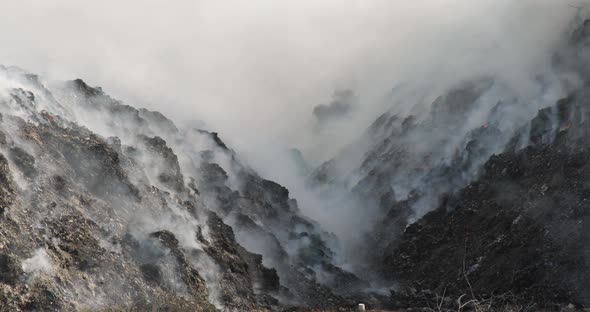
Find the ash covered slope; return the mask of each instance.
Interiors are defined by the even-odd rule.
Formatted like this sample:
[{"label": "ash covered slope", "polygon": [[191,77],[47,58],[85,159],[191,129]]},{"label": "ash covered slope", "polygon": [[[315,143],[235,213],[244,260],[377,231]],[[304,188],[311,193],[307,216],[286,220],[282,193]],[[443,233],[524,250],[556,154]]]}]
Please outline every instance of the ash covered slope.
[{"label": "ash covered slope", "polygon": [[81,80],[43,84],[40,79],[19,69],[2,67],[0,71],[0,154],[0,196],[2,201],[0,223],[0,306],[6,310],[42,310],[99,309],[137,305],[138,309],[171,308],[194,311],[275,309],[281,306],[327,306],[346,301],[330,291],[330,283],[358,282],[357,278],[333,265],[333,253],[325,242],[330,236],[298,213],[297,203],[282,186],[262,178],[239,162],[235,154],[213,133],[192,128],[180,129],[159,113],[127,106],[109,97],[100,88],[91,88]]},{"label": "ash covered slope", "polygon": [[535,304],[537,308],[550,307],[555,304],[588,306],[590,250],[587,245],[590,208],[588,189],[590,133],[587,91],[573,97],[560,101],[557,106],[541,111],[533,121],[537,129],[549,127],[552,122],[545,117],[551,110],[558,112],[557,129],[544,135],[551,143],[534,143],[523,149],[510,149],[501,154],[493,156],[485,163],[482,175],[421,220],[407,227],[403,233],[400,241],[386,248],[386,255],[380,268],[387,277],[399,281],[408,288],[403,291],[406,296],[409,288],[439,292],[446,291],[448,295],[475,294],[478,298],[503,297],[519,302]]},{"label": "ash covered slope", "polygon": [[557,309],[570,303],[580,308],[590,306],[590,291],[589,276],[590,250],[587,245],[590,209],[588,184],[590,148],[589,99],[590,91],[587,68],[588,45],[590,32],[590,21],[585,20],[573,33],[570,43],[572,49],[565,54],[569,63],[575,65],[583,82],[580,86],[552,105],[540,110],[528,124],[515,133],[502,152],[487,159],[478,178],[465,187],[448,194],[433,211],[417,222],[408,226],[398,240],[387,246],[381,263],[377,265],[385,276],[401,282],[405,287],[399,297],[399,305],[429,304],[433,297],[416,295],[418,290],[431,294],[445,291],[453,296],[466,295],[499,301],[510,301],[540,309]]},{"label": "ash covered slope", "polygon": [[375,121],[358,144],[369,145],[368,152],[354,155],[349,150],[318,168],[310,180],[313,186],[324,188],[327,197],[343,188],[349,191],[354,202],[360,203],[370,217],[366,224],[366,235],[359,237],[353,249],[364,256],[354,260],[355,270],[382,280],[385,285],[400,283],[401,287],[394,292],[392,306],[436,306],[443,293],[455,299],[462,295],[475,299],[494,297],[498,304],[508,297],[519,304],[537,304],[536,308],[571,303],[588,306],[588,256],[586,224],[589,206],[587,201],[588,115],[588,66],[590,21],[577,21],[569,35],[565,35],[559,50],[554,52],[549,71],[539,72],[535,84],[538,90],[524,97],[496,77],[486,77],[462,83],[434,101],[427,113],[410,116],[393,112],[385,113]]}]

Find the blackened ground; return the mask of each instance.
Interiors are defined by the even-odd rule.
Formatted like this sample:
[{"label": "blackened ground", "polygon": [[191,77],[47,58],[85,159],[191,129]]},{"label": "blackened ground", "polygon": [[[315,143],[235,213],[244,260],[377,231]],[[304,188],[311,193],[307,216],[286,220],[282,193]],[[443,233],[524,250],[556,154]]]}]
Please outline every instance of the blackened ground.
[{"label": "blackened ground", "polygon": [[[522,150],[509,150],[488,160],[479,179],[441,202],[441,206],[417,222],[408,226],[402,234],[400,242],[386,247],[380,270],[387,279],[400,281],[401,285],[391,305],[405,307],[424,305],[435,297],[445,295],[455,299],[462,295],[474,299],[507,298],[514,303],[533,306],[537,309],[550,309],[571,304],[581,307],[590,307],[590,249],[587,244],[590,238],[590,150],[587,97],[579,94],[557,102],[557,106],[542,110],[533,121],[530,135],[532,145]],[[547,118],[550,112],[554,118]]]}]

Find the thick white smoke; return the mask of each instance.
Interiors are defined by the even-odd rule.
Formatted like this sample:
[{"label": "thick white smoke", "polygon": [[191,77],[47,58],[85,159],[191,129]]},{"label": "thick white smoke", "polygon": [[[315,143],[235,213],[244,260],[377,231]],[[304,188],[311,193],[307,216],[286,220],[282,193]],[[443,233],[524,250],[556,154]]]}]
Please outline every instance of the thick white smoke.
[{"label": "thick white smoke", "polygon": [[[311,195],[303,185],[298,167],[293,164],[288,148],[299,147],[311,167],[333,156],[344,146],[354,141],[376,117],[392,106],[398,111],[417,110],[415,97],[388,99],[391,89],[401,86],[421,90],[426,105],[450,87],[475,77],[488,76],[496,78],[522,99],[532,98],[538,90],[538,75],[550,72],[553,53],[576,10],[566,2],[553,0],[373,0],[306,0],[292,1],[258,0],[199,1],[181,0],[167,2],[154,0],[128,1],[22,0],[17,2],[1,1],[0,35],[3,40],[0,63],[19,66],[50,78],[67,79],[82,77],[92,85],[102,86],[106,92],[133,105],[158,110],[178,120],[201,120],[218,133],[264,176],[286,185],[300,201],[302,211],[319,220],[329,229],[349,232],[363,211],[351,206],[338,215],[324,209],[326,203]],[[318,104],[330,104],[333,91],[352,89],[358,100],[349,114],[320,127],[312,112]],[[356,145],[357,153],[362,154],[364,146]]]},{"label": "thick white smoke", "polygon": [[52,261],[47,253],[45,249],[41,248],[36,250],[31,258],[25,259],[22,263],[22,268],[25,273],[32,274],[33,277],[39,274],[52,272],[53,268],[53,264]]},{"label": "thick white smoke", "polygon": [[[1,63],[20,66],[30,71],[67,79],[81,77],[105,88],[107,92],[136,105],[160,110],[179,119],[202,119],[236,147],[246,152],[253,163],[262,164],[261,156],[268,155],[269,149],[297,146],[315,163],[332,155],[383,109],[378,105],[389,89],[403,82],[428,80],[429,85],[439,87],[479,73],[500,74],[510,79],[526,93],[530,80],[528,74],[548,57],[547,52],[576,9],[561,0],[493,0],[345,1],[329,0],[279,1],[265,0],[243,1],[124,1],[25,0],[0,2],[3,17],[0,23],[0,34],[2,38]],[[312,107],[329,101],[334,89],[352,88],[360,97],[361,107],[353,118],[335,129],[313,130]]]}]

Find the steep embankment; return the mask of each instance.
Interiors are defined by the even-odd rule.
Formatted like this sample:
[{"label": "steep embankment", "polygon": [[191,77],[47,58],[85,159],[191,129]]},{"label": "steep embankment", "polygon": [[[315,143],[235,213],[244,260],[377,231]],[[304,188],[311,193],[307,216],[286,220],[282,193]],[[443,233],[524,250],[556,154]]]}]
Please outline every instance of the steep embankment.
[{"label": "steep embankment", "polygon": [[494,302],[499,310],[506,304],[552,309],[572,303],[587,307],[589,249],[585,247],[588,214],[587,165],[589,141],[588,62],[590,23],[586,20],[578,23],[553,54],[549,74],[538,74],[535,92],[524,96],[496,77],[487,77],[460,84],[435,100],[426,113],[410,116],[389,111],[379,117],[361,138],[370,148],[361,157],[351,158],[347,151],[316,169],[309,183],[333,193],[333,189],[346,189],[371,217],[366,233],[356,244],[357,255],[351,255],[356,272],[364,272],[387,287],[400,283],[392,293],[390,305],[400,307],[442,307],[457,310],[457,299]]},{"label": "steep embankment", "polygon": [[333,253],[324,240],[330,236],[299,213],[297,203],[284,187],[262,178],[240,162],[234,152],[226,146],[216,134],[193,128],[180,129],[159,113],[125,105],[109,97],[100,88],[91,88],[81,80],[45,84],[36,76],[15,68],[0,69],[2,88],[0,95],[0,184],[1,206],[0,231],[0,310],[54,310],[122,308],[206,311],[221,309],[242,311],[272,309],[289,306],[318,307],[346,303],[345,299],[331,292],[330,283],[357,282],[357,278],[333,265]]},{"label": "steep embankment", "polygon": [[[478,299],[504,300],[546,308],[558,304],[570,304],[589,305],[588,268],[590,251],[586,246],[590,207],[588,186],[590,150],[587,96],[581,95],[563,100],[551,109],[542,110],[532,123],[531,142],[536,142],[523,149],[510,149],[501,154],[493,156],[485,163],[482,175],[474,182],[444,200],[438,208],[404,230],[399,241],[388,246],[380,268],[388,278],[400,281],[403,286],[398,304],[405,305],[427,304],[428,300],[434,300],[434,293],[457,297],[461,295],[474,296]],[[552,110],[558,113],[556,130],[543,133],[544,140],[534,136],[556,124],[547,116]],[[428,296],[417,295],[425,290]],[[552,143],[542,144],[545,139]]]},{"label": "steep embankment", "polygon": [[[590,249],[585,246],[588,239],[587,224],[590,209],[588,183],[588,165],[590,141],[588,74],[585,70],[590,22],[584,21],[573,33],[568,47],[558,54],[557,65],[574,64],[583,82],[557,103],[539,111],[531,121],[520,128],[500,153],[487,159],[475,181],[442,197],[436,209],[417,222],[408,226],[403,232],[400,239],[387,245],[380,267],[382,273],[390,279],[397,280],[409,288],[402,288],[399,305],[414,305],[422,299],[422,305],[434,298],[434,293],[490,299],[500,302],[509,301],[538,308],[553,308],[571,303],[580,306],[589,306],[588,269]],[[473,146],[486,145],[485,141],[475,140]],[[407,202],[397,203],[400,208],[408,206]],[[423,290],[429,295],[418,295]]]}]

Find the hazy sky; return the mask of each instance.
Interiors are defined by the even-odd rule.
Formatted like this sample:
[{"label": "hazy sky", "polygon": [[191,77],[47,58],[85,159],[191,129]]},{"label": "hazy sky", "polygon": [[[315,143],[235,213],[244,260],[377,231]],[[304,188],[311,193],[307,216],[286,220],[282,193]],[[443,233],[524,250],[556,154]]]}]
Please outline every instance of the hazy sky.
[{"label": "hazy sky", "polygon": [[[396,83],[412,80],[439,86],[481,73],[502,74],[526,91],[527,76],[547,58],[547,52],[575,10],[564,1],[546,0],[301,0],[294,1],[264,0],[158,1],[0,0],[0,35],[2,39],[0,64],[16,65],[51,78],[66,79],[81,77],[93,85],[100,85],[109,93],[134,105],[156,109],[177,119],[202,119],[224,137],[251,157],[257,157],[261,147],[274,144],[295,145],[306,148],[308,153],[318,159],[329,156],[338,147],[362,130],[380,109],[375,105]],[[311,111],[315,105],[329,101],[333,89],[352,88],[358,93],[362,104],[357,116],[344,127],[322,133],[314,132]]]}]

